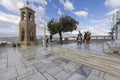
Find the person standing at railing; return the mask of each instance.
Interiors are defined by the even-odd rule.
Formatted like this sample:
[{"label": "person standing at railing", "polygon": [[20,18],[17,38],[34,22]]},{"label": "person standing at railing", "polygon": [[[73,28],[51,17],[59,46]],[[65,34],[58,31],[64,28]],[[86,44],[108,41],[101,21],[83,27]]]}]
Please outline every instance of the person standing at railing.
[{"label": "person standing at railing", "polygon": [[88,31],[87,30],[86,42],[88,44],[90,44],[91,37],[91,33]]},{"label": "person standing at railing", "polygon": [[52,35],[50,35],[50,42],[52,42]]},{"label": "person standing at railing", "polygon": [[87,33],[86,31],[84,34],[84,38],[83,43],[86,41]]},{"label": "person standing at railing", "polygon": [[78,45],[82,43],[82,33],[79,31],[77,38],[77,43]]}]

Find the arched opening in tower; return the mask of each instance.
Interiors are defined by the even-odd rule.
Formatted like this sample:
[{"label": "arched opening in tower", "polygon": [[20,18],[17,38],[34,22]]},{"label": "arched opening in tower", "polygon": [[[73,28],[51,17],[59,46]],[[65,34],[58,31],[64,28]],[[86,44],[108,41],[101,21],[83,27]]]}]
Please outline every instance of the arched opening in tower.
[{"label": "arched opening in tower", "polygon": [[34,41],[33,31],[30,31],[30,41]]},{"label": "arched opening in tower", "polygon": [[32,21],[32,13],[29,13],[29,21]]},{"label": "arched opening in tower", "polygon": [[22,20],[26,20],[27,18],[26,17],[26,13],[24,12],[22,12]]},{"label": "arched opening in tower", "polygon": [[25,32],[23,28],[22,27],[21,34],[21,41],[25,41],[24,40],[25,35],[24,37],[25,33]]}]

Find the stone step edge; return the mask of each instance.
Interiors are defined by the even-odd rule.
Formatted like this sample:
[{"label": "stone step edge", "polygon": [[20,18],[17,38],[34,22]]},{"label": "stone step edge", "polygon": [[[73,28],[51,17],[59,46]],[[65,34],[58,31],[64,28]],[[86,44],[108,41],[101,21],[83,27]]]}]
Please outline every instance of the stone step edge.
[{"label": "stone step edge", "polygon": [[[109,74],[115,76],[120,77],[120,72],[116,72],[116,69],[114,72],[111,68],[110,70],[107,66],[106,68],[100,67],[97,65],[90,64],[88,61],[87,63],[73,59],[70,57],[63,55],[58,55],[58,56],[71,60],[80,64],[81,65],[82,64],[90,67],[101,71]],[[108,71],[109,70],[111,71]]]}]

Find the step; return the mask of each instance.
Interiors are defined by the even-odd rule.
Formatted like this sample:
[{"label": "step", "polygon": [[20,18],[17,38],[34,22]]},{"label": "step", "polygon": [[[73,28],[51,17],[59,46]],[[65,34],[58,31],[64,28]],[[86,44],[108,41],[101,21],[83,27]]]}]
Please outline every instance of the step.
[{"label": "step", "polygon": [[[120,59],[117,59],[113,57],[109,56],[103,56],[96,54],[90,54],[90,53],[78,50],[76,50],[65,48],[59,48],[55,50],[54,49],[53,53],[60,56],[61,57],[62,57],[72,60],[81,64],[83,64],[94,68],[108,73],[113,75],[117,75],[118,76],[119,75],[120,77],[120,64],[118,64],[120,60]],[[81,54],[79,53],[82,52]],[[114,61],[111,61],[112,60]]]}]

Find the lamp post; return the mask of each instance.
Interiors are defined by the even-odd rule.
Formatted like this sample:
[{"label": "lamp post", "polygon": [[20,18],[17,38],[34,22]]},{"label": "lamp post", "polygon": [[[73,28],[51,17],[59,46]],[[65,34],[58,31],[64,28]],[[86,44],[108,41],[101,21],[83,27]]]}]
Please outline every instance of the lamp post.
[{"label": "lamp post", "polygon": [[45,25],[46,20],[46,16],[45,13],[46,15],[45,6],[45,0],[44,1],[44,34],[43,41],[43,45],[45,48],[46,40],[46,23]]}]

